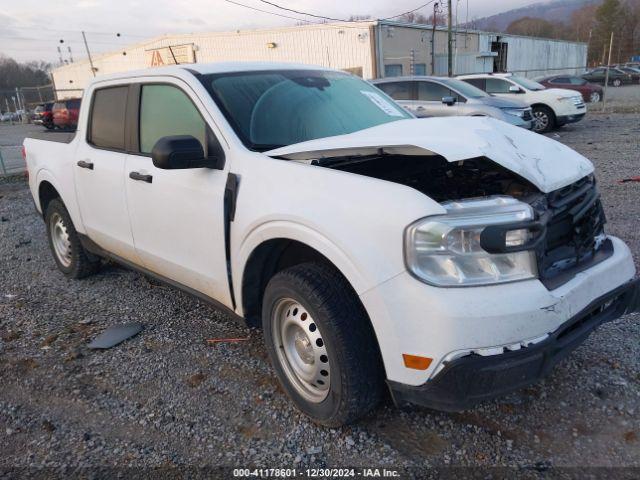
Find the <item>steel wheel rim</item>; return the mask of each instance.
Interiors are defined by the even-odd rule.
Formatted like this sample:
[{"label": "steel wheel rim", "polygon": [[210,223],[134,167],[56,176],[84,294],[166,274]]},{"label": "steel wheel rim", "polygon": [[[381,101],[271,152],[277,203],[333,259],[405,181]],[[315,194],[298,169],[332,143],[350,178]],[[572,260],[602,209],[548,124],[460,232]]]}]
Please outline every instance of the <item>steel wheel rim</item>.
[{"label": "steel wheel rim", "polygon": [[283,298],[278,301],[272,313],[272,334],[279,362],[290,383],[298,393],[306,400],[313,403],[320,403],[328,396],[330,382],[330,366],[324,340],[317,325],[307,310],[298,302],[289,298]]},{"label": "steel wheel rim", "polygon": [[54,213],[51,218],[49,226],[51,239],[54,253],[59,262],[65,267],[69,267],[72,261],[71,254],[71,243],[69,237],[68,231],[63,219],[60,214]]},{"label": "steel wheel rim", "polygon": [[590,97],[590,102],[592,103],[596,103],[600,101],[600,94],[597,92],[593,92]]},{"label": "steel wheel rim", "polygon": [[548,127],[549,123],[549,117],[546,113],[541,111],[536,111],[538,112],[534,112],[535,124],[535,129],[539,131],[545,130]]}]

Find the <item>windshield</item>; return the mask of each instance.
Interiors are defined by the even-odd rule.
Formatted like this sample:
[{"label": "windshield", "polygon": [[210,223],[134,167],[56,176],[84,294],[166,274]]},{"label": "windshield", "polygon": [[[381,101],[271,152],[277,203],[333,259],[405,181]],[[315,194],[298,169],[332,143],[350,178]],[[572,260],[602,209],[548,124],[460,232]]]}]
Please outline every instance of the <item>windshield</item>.
[{"label": "windshield", "polygon": [[437,79],[445,85],[463,95],[468,98],[479,98],[490,97],[490,95],[482,90],[466,82],[459,80],[450,78],[446,79],[442,78]]},{"label": "windshield", "polygon": [[314,139],[350,133],[382,124],[412,117],[385,94],[361,79],[342,72],[303,70],[277,70],[203,75],[200,79],[235,131],[247,148],[257,151],[264,151]]},{"label": "windshield", "polygon": [[510,80],[529,90],[536,91],[545,89],[545,87],[539,83],[528,79],[523,77],[515,76],[510,76]]}]

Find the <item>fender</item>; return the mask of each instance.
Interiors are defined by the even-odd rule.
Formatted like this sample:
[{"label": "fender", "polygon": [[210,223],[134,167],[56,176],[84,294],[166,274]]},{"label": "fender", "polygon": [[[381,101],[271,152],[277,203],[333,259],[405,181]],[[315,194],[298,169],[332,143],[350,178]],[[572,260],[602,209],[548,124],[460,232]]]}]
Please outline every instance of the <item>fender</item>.
[{"label": "fender", "polygon": [[[359,296],[377,285],[363,275],[363,269],[358,267],[354,259],[350,256],[333,241],[317,231],[309,227],[295,222],[284,220],[273,220],[259,225],[245,237],[237,251],[232,254],[234,292],[241,293],[242,289],[243,276],[245,267],[252,252],[263,242],[273,239],[288,239],[298,241],[305,244],[319,252],[332,262],[335,267],[344,275]],[[244,315],[242,299],[239,299],[237,307],[240,315]]]},{"label": "fender", "polygon": [[[37,171],[33,195],[37,210],[44,215],[44,213],[40,204],[39,191],[41,183],[45,181],[51,184],[59,194],[72,219],[74,226],[79,233],[84,234],[85,232],[78,205],[75,199],[71,200],[70,197],[75,196],[75,190],[70,192],[61,185],[50,171],[46,169],[41,169]],[[75,182],[73,178],[70,181]]]}]

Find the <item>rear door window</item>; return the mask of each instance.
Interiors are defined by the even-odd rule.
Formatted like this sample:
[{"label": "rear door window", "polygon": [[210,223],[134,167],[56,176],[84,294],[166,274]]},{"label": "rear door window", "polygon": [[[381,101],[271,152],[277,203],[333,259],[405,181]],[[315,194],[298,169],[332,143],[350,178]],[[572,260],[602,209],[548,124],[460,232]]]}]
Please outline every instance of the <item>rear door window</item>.
[{"label": "rear door window", "polygon": [[412,92],[412,82],[391,82],[378,84],[375,86],[382,90],[391,97],[396,100],[415,100],[414,96]]},{"label": "rear door window", "polygon": [[90,118],[89,142],[99,148],[119,150],[125,150],[125,120],[128,86],[119,86],[100,89],[95,91]]},{"label": "rear door window", "polygon": [[465,82],[470,84],[484,91],[486,91],[486,84],[485,79],[481,78],[473,78],[471,79],[464,79]]}]

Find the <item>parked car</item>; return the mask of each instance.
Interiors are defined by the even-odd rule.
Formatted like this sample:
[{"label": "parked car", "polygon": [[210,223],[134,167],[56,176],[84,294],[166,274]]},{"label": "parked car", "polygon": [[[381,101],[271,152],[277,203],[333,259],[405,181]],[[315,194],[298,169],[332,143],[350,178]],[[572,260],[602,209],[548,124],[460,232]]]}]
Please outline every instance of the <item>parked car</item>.
[{"label": "parked car", "polygon": [[20,117],[18,112],[13,112],[9,111],[4,113],[0,116],[0,121],[5,122],[14,121],[18,121]]},{"label": "parked car", "polygon": [[584,118],[587,109],[581,95],[571,90],[553,88],[548,90],[542,85],[535,81],[508,73],[502,74],[480,74],[459,76],[458,78],[477,87],[494,96],[513,98],[523,101],[532,107],[534,119],[533,130],[539,133],[544,133],[568,123],[578,122]]},{"label": "parked car", "polygon": [[69,278],[81,278],[96,273],[104,256],[207,300],[243,323],[262,327],[267,351],[281,385],[299,409],[321,425],[338,426],[363,416],[389,389],[397,404],[413,403],[454,412],[537,381],[602,323],[640,308],[640,286],[629,247],[604,231],[605,219],[591,161],[558,142],[491,118],[455,117],[416,119],[373,85],[345,72],[318,67],[263,63],[222,63],[164,67],[95,78],[86,89],[77,133],[34,133],[24,141],[30,191],[43,218],[55,264]]},{"label": "parked car", "polygon": [[547,88],[558,88],[572,90],[581,93],[585,102],[596,103],[600,102],[603,98],[603,88],[599,85],[591,83],[581,77],[569,75],[555,75],[538,80],[538,82]]},{"label": "parked car", "polygon": [[81,99],[67,99],[69,100],[59,101],[53,104],[52,111],[53,124],[56,128],[63,129],[74,129],[77,127],[80,104],[81,104]]},{"label": "parked car", "polygon": [[617,69],[631,76],[632,80],[632,83],[640,83],[640,68],[627,66],[619,66]]},{"label": "parked car", "polygon": [[457,79],[425,76],[413,76],[411,77],[395,77],[379,79],[370,82],[390,96],[398,103],[419,117],[450,116],[489,116],[526,129],[532,129],[532,110],[527,104],[513,100],[504,99],[493,97],[481,90]]},{"label": "parked car", "polygon": [[[631,76],[621,70],[614,68],[609,68],[608,84],[618,88],[624,84],[631,84],[633,80]],[[607,67],[599,67],[581,75],[582,78],[590,82],[604,85],[606,76]]]},{"label": "parked car", "polygon": [[53,118],[53,114],[52,110],[53,108],[54,102],[48,102],[44,104],[39,105],[35,108],[32,120],[34,124],[42,125],[48,129],[54,128]]}]

